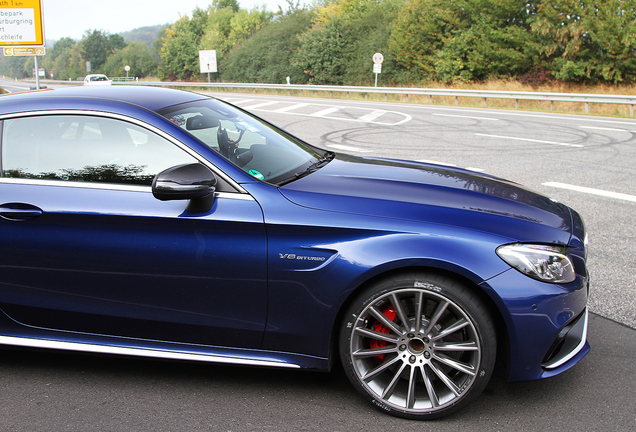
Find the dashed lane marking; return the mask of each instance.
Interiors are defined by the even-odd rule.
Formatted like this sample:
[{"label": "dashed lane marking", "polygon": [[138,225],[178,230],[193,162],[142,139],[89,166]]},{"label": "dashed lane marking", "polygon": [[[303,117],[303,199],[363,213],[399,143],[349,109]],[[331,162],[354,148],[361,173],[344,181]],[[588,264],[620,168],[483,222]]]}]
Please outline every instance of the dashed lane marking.
[{"label": "dashed lane marking", "polygon": [[597,189],[573,185],[566,184],[557,182],[546,182],[541,185],[552,187],[570,190],[584,193],[607,197],[632,202],[636,202],[636,196],[627,194],[620,193]]},{"label": "dashed lane marking", "polygon": [[463,118],[479,120],[492,121],[497,121],[501,120],[497,118],[492,118],[473,116],[458,115],[448,114],[434,113],[431,115],[436,116],[452,117],[459,118]]},{"label": "dashed lane marking", "polygon": [[496,138],[512,140],[520,141],[537,143],[542,144],[546,144],[563,146],[574,147],[578,148],[581,147],[585,147],[581,144],[576,144],[559,142],[540,140],[524,138],[507,136],[493,135],[489,134],[475,133],[476,136],[481,136],[491,138]]}]

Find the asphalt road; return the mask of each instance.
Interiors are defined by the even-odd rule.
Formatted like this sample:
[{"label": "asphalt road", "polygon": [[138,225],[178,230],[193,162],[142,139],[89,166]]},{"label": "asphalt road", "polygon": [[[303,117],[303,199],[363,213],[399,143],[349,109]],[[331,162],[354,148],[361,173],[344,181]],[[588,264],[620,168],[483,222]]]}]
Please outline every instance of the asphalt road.
[{"label": "asphalt road", "polygon": [[636,351],[636,331],[591,314],[589,337],[593,351],[574,368],[554,378],[534,382],[507,383],[499,367],[483,394],[465,410],[445,419],[428,422],[409,421],[389,416],[376,410],[360,398],[339,369],[329,374],[273,369],[263,369],[165,361],[6,349],[0,349],[0,430],[5,431],[267,431],[363,431],[367,432],[380,431],[517,431],[636,431],[636,364],[633,359]]},{"label": "asphalt road", "polygon": [[465,410],[449,418],[432,422],[414,422],[391,417],[373,409],[357,395],[340,370],[327,374],[46,352],[0,348],[0,430],[27,431],[211,430],[216,431],[405,431],[590,430],[636,431],[636,365],[636,261],[632,244],[635,237],[636,121],[591,117],[393,104],[229,94],[218,96],[248,109],[316,145],[347,153],[431,161],[482,171],[513,180],[574,207],[584,216],[590,233],[591,317],[588,336],[593,351],[574,368],[552,379],[523,383],[507,383],[500,368],[481,397]]}]

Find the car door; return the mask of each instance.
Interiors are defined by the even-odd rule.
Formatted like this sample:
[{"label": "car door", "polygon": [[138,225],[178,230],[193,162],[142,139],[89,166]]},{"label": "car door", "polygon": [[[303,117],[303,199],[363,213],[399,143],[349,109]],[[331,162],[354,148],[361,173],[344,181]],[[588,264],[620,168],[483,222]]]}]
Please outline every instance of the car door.
[{"label": "car door", "polygon": [[101,115],[70,114],[28,116],[4,120],[2,131],[2,177],[0,181],[0,309],[13,320],[26,326],[82,333],[178,342],[255,348],[260,345],[266,319],[266,238],[261,208],[248,194],[229,191],[217,194],[211,211],[200,214],[185,211],[186,201],[159,201],[152,196],[150,184],[155,174],[169,167],[199,161],[193,153],[135,122]]}]

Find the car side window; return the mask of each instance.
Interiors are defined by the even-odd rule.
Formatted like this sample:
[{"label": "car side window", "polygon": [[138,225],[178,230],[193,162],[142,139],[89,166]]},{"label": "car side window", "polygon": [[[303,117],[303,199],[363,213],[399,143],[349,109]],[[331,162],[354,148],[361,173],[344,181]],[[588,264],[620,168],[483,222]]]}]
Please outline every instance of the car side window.
[{"label": "car side window", "polygon": [[49,115],[4,120],[2,135],[2,177],[125,184],[150,185],[154,176],[165,169],[181,164],[197,162],[195,158],[155,133],[131,123],[120,120],[87,115]]}]

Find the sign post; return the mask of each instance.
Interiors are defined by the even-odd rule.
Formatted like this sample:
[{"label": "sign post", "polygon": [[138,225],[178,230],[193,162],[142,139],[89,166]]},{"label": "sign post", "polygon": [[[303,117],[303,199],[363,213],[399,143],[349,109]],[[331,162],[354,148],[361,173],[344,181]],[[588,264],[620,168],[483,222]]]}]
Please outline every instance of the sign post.
[{"label": "sign post", "polygon": [[382,65],[382,63],[384,59],[383,55],[380,53],[375,53],[373,56],[373,60],[374,64],[373,71],[375,75],[375,87],[377,87],[378,74],[381,73]]}]

